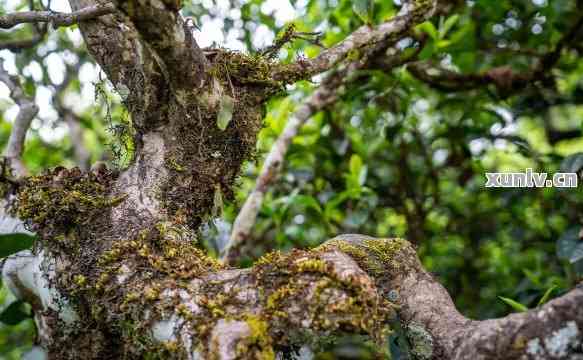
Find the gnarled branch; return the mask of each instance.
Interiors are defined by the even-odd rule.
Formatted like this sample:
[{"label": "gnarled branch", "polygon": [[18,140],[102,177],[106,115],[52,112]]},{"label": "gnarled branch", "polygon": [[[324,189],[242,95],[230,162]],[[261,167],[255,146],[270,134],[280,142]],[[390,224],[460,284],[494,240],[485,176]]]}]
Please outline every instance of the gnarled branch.
[{"label": "gnarled branch", "polygon": [[13,174],[18,177],[26,176],[27,172],[26,168],[22,162],[21,157],[23,152],[26,135],[32,121],[39,110],[33,99],[30,99],[24,92],[20,84],[18,77],[9,75],[4,68],[0,61],[0,80],[9,88],[11,97],[19,107],[19,111],[14,121],[8,142],[3,152],[3,156],[9,159]]},{"label": "gnarled branch", "polygon": [[81,9],[78,10],[71,13],[64,13],[49,11],[31,11],[19,12],[0,16],[0,28],[9,29],[19,24],[28,23],[50,23],[54,27],[69,26],[80,22],[107,14],[112,13],[115,9],[114,5],[110,3],[105,4],[98,4]]},{"label": "gnarled branch", "polygon": [[[296,344],[316,345],[307,339],[344,330],[364,333],[382,343],[391,319],[395,319],[396,312],[410,344],[412,355],[418,359],[567,359],[583,353],[581,334],[583,327],[583,287],[579,287],[539,308],[498,319],[479,321],[468,320],[458,312],[447,292],[422,266],[413,248],[408,242],[398,239],[378,239],[360,235],[341,235],[308,252],[297,251],[289,255],[272,254],[261,259],[251,270],[210,270],[189,280],[186,287],[163,287],[164,281],[146,284],[146,299],[141,300],[128,292],[125,296],[125,307],[146,302],[135,308],[140,323],[147,324],[141,330],[155,342],[182,358],[214,357],[220,359],[253,358],[263,355],[272,358],[275,352]],[[61,321],[74,322],[78,318],[70,306],[55,306],[60,295],[39,290],[39,285],[26,279],[42,279],[40,264],[53,261],[42,254],[8,258],[4,267],[3,280],[15,293],[25,297],[39,309],[56,311]],[[133,254],[122,260],[125,270],[116,272],[112,285],[118,289],[131,288],[134,281],[128,275],[137,256]],[[101,315],[103,319],[124,319],[113,316],[119,309],[119,302],[115,302]],[[101,338],[97,331],[88,333],[95,337],[94,350],[103,351],[98,344]],[[42,323],[55,314],[36,320]],[[115,292],[106,292],[102,296],[112,296]],[[152,314],[164,309],[158,316]]]}]

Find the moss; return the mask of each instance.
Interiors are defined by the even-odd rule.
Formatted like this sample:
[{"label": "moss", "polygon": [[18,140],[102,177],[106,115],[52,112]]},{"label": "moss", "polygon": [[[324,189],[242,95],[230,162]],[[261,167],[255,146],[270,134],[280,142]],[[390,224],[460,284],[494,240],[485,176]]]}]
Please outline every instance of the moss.
[{"label": "moss", "polygon": [[396,269],[400,267],[403,257],[399,255],[402,250],[411,244],[405,240],[397,238],[389,239],[363,238],[361,242],[354,242],[343,240],[341,236],[327,242],[316,249],[318,251],[328,251],[334,249],[344,252],[356,261],[359,266],[368,273],[374,276],[380,276],[385,273],[388,269]]},{"label": "moss", "polygon": [[262,360],[271,360],[275,359],[275,353],[273,349],[273,340],[268,332],[268,323],[258,316],[251,314],[246,314],[244,319],[250,330],[250,335],[238,343],[236,348],[237,358],[242,358]]},{"label": "moss", "polygon": [[[282,86],[270,78],[270,62],[261,56],[252,56],[221,49],[216,49],[208,52],[207,56],[211,64],[209,86],[199,93],[185,94],[186,99],[170,104],[169,124],[164,129],[164,137],[168,139],[171,147],[165,156],[165,166],[172,170],[166,184],[160,187],[160,200],[168,210],[170,217],[183,219],[192,229],[207,221],[213,210],[215,193],[219,191],[226,200],[232,199],[235,180],[244,161],[252,159],[255,153],[256,137],[261,128],[265,102],[272,94],[282,91]],[[217,128],[217,118],[221,110],[221,99],[228,95],[233,99],[232,117],[225,129]]]},{"label": "moss", "polygon": [[[266,310],[276,310],[279,306],[282,301],[292,295],[294,291],[293,287],[289,285],[284,285],[271,293],[268,297],[266,303]],[[280,314],[275,314],[278,315]]]},{"label": "moss", "polygon": [[294,264],[297,269],[297,272],[311,272],[324,273],[324,274],[328,272],[328,266],[325,261],[318,259],[303,259],[298,261]]},{"label": "moss", "polygon": [[212,318],[217,318],[225,316],[224,308],[227,297],[222,294],[217,294],[214,299],[205,298],[201,301],[201,305],[203,305],[209,312]]},{"label": "moss", "polygon": [[5,199],[8,195],[14,191],[16,183],[14,182],[10,163],[10,159],[4,157],[0,157],[0,198]]},{"label": "moss", "polygon": [[360,51],[357,49],[351,49],[347,54],[347,59],[351,61],[354,61],[359,60],[362,55]]},{"label": "moss", "polygon": [[[254,267],[259,286],[263,291],[265,316],[280,328],[297,329],[291,334],[288,330],[285,334],[275,333],[284,341],[291,341],[304,331],[320,333],[332,333],[341,329],[368,334],[380,342],[382,338],[382,326],[385,318],[390,312],[390,306],[375,292],[369,290],[360,279],[349,277],[338,277],[332,265],[319,256],[323,253],[322,249],[309,252],[296,250],[286,255],[276,252],[263,256]],[[309,319],[308,323],[295,323],[299,317]],[[301,315],[289,311],[290,309],[301,307]],[[344,292],[347,296],[338,297],[338,291]]]},{"label": "moss", "polygon": [[267,89],[271,88],[280,89],[282,84],[272,79],[271,75],[272,69],[277,64],[268,57],[265,57],[259,54],[254,54],[248,55],[240,52],[223,49],[217,49],[213,60],[213,64],[210,73],[219,79],[246,85],[259,85]]},{"label": "moss", "polygon": [[84,174],[77,168],[69,169],[57,168],[41,175],[28,178],[18,190],[17,197],[13,211],[15,215],[27,222],[31,228],[39,234],[44,241],[53,241],[53,245],[45,244],[52,250],[76,248],[75,238],[70,232],[81,226],[88,226],[94,223],[97,217],[102,217],[104,209],[110,208],[119,204],[125,197],[109,196],[109,186],[115,175],[111,172],[105,171],[99,174],[91,173]]},{"label": "moss", "polygon": [[77,286],[82,287],[86,285],[86,281],[87,281],[86,277],[82,275],[77,275],[74,277],[74,281]]}]

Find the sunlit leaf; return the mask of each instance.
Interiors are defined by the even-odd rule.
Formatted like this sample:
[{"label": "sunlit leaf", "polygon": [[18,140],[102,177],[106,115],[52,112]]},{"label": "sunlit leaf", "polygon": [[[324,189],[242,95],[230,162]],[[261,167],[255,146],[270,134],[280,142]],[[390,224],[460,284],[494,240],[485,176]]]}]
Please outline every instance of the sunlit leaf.
[{"label": "sunlit leaf", "polygon": [[546,303],[549,299],[552,293],[557,287],[556,285],[553,285],[546,291],[539,301],[537,305],[537,307],[541,306]]},{"label": "sunlit leaf", "polygon": [[374,0],[352,0],[352,8],[355,14],[357,14],[363,22],[367,24],[371,24],[373,19],[374,11]]},{"label": "sunlit leaf", "polygon": [[458,22],[459,18],[460,18],[458,14],[454,14],[445,20],[439,30],[439,37],[442,38],[446,36],[453,27]]},{"label": "sunlit leaf", "polygon": [[431,37],[435,41],[439,40],[439,33],[437,29],[435,27],[430,21],[427,21],[417,26],[417,29],[425,33]]},{"label": "sunlit leaf", "polygon": [[233,113],[234,107],[234,99],[227,95],[222,95],[219,106],[219,112],[217,118],[217,126],[219,129],[224,131],[232,120]]},{"label": "sunlit leaf", "polygon": [[513,309],[519,312],[524,312],[528,311],[528,308],[524,305],[512,299],[500,296],[497,297],[508,305]]}]

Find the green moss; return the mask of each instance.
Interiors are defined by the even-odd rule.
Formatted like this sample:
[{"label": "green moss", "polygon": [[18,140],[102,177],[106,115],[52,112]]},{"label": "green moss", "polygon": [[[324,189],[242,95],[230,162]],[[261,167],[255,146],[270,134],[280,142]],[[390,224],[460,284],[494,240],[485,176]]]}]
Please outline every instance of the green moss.
[{"label": "green moss", "polygon": [[42,239],[49,241],[53,239],[57,246],[70,249],[70,245],[65,242],[76,240],[69,232],[81,226],[94,223],[96,217],[102,216],[105,209],[118,205],[125,197],[109,196],[109,185],[114,177],[113,173],[107,171],[99,175],[92,173],[83,174],[78,168],[69,169],[58,168],[41,175],[28,178],[18,190],[16,204],[14,209],[15,215],[29,223],[34,231],[38,232]]},{"label": "green moss", "polygon": [[277,65],[270,58],[255,54],[248,55],[240,52],[223,49],[217,49],[216,54],[213,60],[213,66],[210,71],[212,75],[224,81],[228,82],[246,85],[260,85],[266,89],[271,88],[281,88],[282,84],[272,79],[271,74],[273,67]]},{"label": "green moss", "polygon": [[249,327],[250,331],[250,335],[245,339],[237,344],[236,351],[238,358],[243,358],[263,360],[271,360],[275,359],[275,353],[273,349],[273,340],[268,332],[268,323],[262,319],[262,318],[252,314],[248,314],[243,318]]},{"label": "green moss", "polygon": [[347,54],[347,59],[351,61],[354,61],[359,60],[362,55],[360,51],[357,49],[351,49]]},{"label": "green moss", "polygon": [[396,238],[390,239],[363,238],[359,243],[343,240],[340,236],[327,242],[316,249],[318,251],[327,251],[336,249],[345,253],[355,260],[360,267],[368,273],[374,276],[380,276],[389,269],[395,269],[401,266],[400,262],[403,258],[399,255],[402,250],[411,244],[405,240]]},{"label": "green moss", "polygon": [[[377,294],[365,285],[366,281],[357,277],[339,277],[332,264],[321,258],[321,254],[328,250],[318,249],[313,251],[305,251],[295,250],[286,255],[276,252],[265,255],[255,264],[254,271],[258,279],[258,286],[263,293],[264,302],[264,316],[280,327],[294,329],[293,333],[286,334],[291,342],[304,331],[315,333],[333,333],[341,329],[358,333],[368,334],[379,342],[383,339],[382,330],[385,319],[392,311],[390,305]],[[298,314],[289,313],[290,309],[299,306],[302,310],[302,317],[310,319],[308,329],[296,323]],[[355,246],[350,246],[354,253],[366,258],[366,252]],[[344,292],[347,296],[338,298],[338,291]]]},{"label": "green moss", "polygon": [[294,264],[296,267],[298,272],[308,272],[327,273],[328,267],[325,261],[318,259],[303,259],[298,261]]}]

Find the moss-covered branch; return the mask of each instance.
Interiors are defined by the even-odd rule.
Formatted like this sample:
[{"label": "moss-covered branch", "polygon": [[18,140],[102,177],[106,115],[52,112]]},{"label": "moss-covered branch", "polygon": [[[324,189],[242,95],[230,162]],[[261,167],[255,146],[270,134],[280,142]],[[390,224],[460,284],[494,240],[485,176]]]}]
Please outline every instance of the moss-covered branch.
[{"label": "moss-covered branch", "polygon": [[[389,321],[399,317],[414,357],[420,359],[465,359],[471,357],[490,359],[504,358],[563,359],[581,352],[582,311],[583,289],[577,288],[541,308],[495,320],[471,321],[458,313],[446,291],[422,267],[411,244],[401,239],[379,239],[358,235],[340,236],[311,251],[295,251],[289,254],[271,253],[260,259],[250,270],[225,269],[196,249],[190,234],[184,228],[162,223],[102,252],[94,266],[70,264],[70,279],[50,272],[59,289],[55,296],[65,293],[70,302],[58,305],[36,286],[25,281],[40,267],[29,266],[24,257],[9,258],[4,270],[4,281],[35,304],[43,323],[59,323],[58,318],[69,329],[67,333],[57,332],[46,345],[59,358],[102,358],[106,356],[141,356],[146,352],[162,357],[183,358],[240,359],[274,358],[275,354],[292,351],[306,345],[316,349],[321,338],[346,332],[365,334],[379,347],[379,355],[390,330]],[[45,252],[29,258],[35,264],[50,262]],[[72,325],[71,320],[92,326]],[[85,342],[89,336],[92,340],[91,345]],[[30,300],[32,293],[39,301]]]}]

